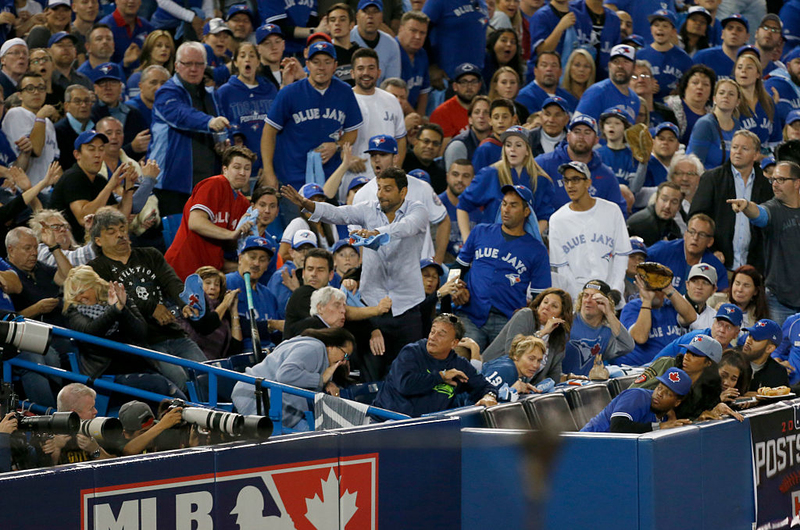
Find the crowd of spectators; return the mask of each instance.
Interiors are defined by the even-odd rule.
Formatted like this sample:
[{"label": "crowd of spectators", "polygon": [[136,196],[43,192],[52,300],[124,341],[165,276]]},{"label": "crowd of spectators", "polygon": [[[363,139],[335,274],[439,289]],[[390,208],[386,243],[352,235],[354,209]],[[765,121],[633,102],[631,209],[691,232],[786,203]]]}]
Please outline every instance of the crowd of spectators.
[{"label": "crowd of spectators", "polygon": [[[0,215],[5,244],[0,247],[0,310],[202,363],[261,348],[272,353],[247,373],[334,395],[356,382],[382,382],[375,404],[415,416],[468,403],[492,404],[613,365],[646,370],[626,397],[590,426],[640,432],[662,420],[668,427],[736,412],[727,405],[759,388],[800,383],[800,341],[794,325],[800,312],[800,283],[792,272],[800,247],[800,0],[740,3],[727,0],[549,0],[464,0],[256,2],[32,0],[6,3],[0,14]],[[191,374],[177,365],[118,355],[111,349],[55,339],[45,352],[18,352],[23,359],[61,368],[75,354],[82,373],[183,400]],[[69,402],[94,396],[56,381],[32,372],[20,372],[17,387],[23,397],[45,406],[79,410]],[[81,437],[46,442],[39,457],[56,463],[110,455]],[[655,290],[636,269],[643,261],[656,261],[672,270],[672,284]],[[152,417],[140,405],[126,407],[126,438],[150,429]],[[288,426],[305,429],[303,403],[287,401],[283,406]],[[232,395],[241,411],[254,407],[253,389],[240,383]],[[152,448],[156,434],[177,421],[169,412],[159,427],[125,454]],[[641,407],[640,419],[620,422],[620,409]],[[0,434],[14,429],[11,418],[0,421]]]}]

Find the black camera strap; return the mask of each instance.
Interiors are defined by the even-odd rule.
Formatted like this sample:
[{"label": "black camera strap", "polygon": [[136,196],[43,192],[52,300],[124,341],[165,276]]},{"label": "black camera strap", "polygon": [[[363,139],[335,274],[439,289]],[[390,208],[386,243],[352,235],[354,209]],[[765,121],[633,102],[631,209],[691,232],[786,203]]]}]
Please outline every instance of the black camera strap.
[{"label": "black camera strap", "polygon": [[[263,390],[262,384],[265,378],[255,378],[255,398],[257,410],[257,415],[262,416],[268,416],[270,407],[269,392]],[[263,406],[263,412],[261,411]]]}]

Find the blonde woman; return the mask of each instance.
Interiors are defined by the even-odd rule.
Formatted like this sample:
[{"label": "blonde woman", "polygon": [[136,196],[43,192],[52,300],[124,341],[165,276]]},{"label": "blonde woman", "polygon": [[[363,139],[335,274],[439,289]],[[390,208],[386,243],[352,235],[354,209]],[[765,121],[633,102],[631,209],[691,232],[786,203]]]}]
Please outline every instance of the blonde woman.
[{"label": "blonde woman", "polygon": [[503,198],[502,187],[508,185],[522,185],[530,189],[534,195],[534,211],[539,223],[539,229],[542,234],[546,230],[550,216],[554,211],[552,204],[554,193],[553,181],[536,162],[533,157],[528,139],[528,131],[523,126],[513,126],[503,133],[501,139],[503,146],[501,160],[481,170],[466,190],[460,195],[457,213],[458,225],[464,242],[469,237],[470,229],[469,213],[483,207],[483,221],[489,223],[495,222]]},{"label": "blonde woman", "polygon": [[762,145],[762,151],[780,142],[780,136],[781,130],[774,125],[775,111],[775,103],[764,87],[762,78],[763,72],[760,59],[752,53],[742,53],[736,60],[733,74],[736,81],[740,86],[744,97],[739,106],[742,128],[749,130],[757,135]]},{"label": "blonde woman", "polygon": [[539,393],[541,392],[529,382],[542,370],[545,364],[545,356],[547,349],[545,342],[541,339],[532,335],[517,334],[513,339],[507,355],[488,362],[484,364],[481,371],[487,381],[499,389],[505,385],[516,390],[518,394]]},{"label": "blonde woman", "polygon": [[587,88],[595,83],[596,73],[596,67],[595,62],[591,55],[586,49],[576,47],[570,55],[567,62],[562,79],[561,86],[579,100]]}]

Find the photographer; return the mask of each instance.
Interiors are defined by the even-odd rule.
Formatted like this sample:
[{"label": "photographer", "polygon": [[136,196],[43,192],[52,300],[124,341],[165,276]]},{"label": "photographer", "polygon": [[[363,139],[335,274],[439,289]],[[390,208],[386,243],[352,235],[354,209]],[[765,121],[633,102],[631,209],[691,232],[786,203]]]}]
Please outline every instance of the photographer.
[{"label": "photographer", "polygon": [[[41,450],[44,454],[49,456],[49,463],[45,457],[44,465],[52,465],[81,462],[113,458],[95,439],[81,434],[73,435],[54,435],[41,444]],[[62,388],[57,397],[58,412],[64,412],[75,411],[82,420],[93,419],[98,415],[95,406],[96,391],[80,383],[71,383]]]},{"label": "photographer", "polygon": [[17,419],[14,412],[9,412],[0,422],[0,472],[7,472],[11,470],[11,449],[10,442],[11,434],[17,430]]},{"label": "photographer", "polygon": [[157,423],[149,406],[142,402],[135,400],[124,404],[120,409],[119,417],[124,429],[123,434],[127,442],[122,451],[122,456],[148,453],[154,451],[154,442],[161,433],[181,422],[183,409],[180,407],[170,408]]}]

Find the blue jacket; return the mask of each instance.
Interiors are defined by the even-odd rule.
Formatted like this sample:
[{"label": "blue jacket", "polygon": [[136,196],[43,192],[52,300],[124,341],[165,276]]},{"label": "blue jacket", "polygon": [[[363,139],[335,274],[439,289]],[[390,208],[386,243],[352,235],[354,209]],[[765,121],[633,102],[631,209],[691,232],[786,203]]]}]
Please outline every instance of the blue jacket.
[{"label": "blue jacket", "polygon": [[[593,153],[592,158],[588,165],[592,175],[592,185],[589,190],[592,196],[602,198],[618,204],[625,217],[627,217],[627,204],[622,197],[617,179],[611,169],[605,165],[597,154]],[[536,161],[553,180],[554,184],[554,195],[552,205],[555,210],[570,202],[569,198],[564,188],[561,175],[558,170],[559,166],[571,161],[567,149],[567,142],[562,142],[551,152],[536,157]]]},{"label": "blue jacket", "polygon": [[[469,213],[479,208],[483,207],[483,220],[493,222],[500,208],[503,196],[499,182],[497,169],[490,165],[479,172],[472,182],[459,198],[459,203],[457,209],[463,210]],[[552,204],[553,200],[553,181],[540,174],[537,178],[536,189],[534,196],[534,210],[538,220],[548,220],[555,210]],[[525,168],[519,175],[512,169],[512,180],[515,185],[520,184],[530,188],[530,178]]]},{"label": "blue jacket", "polygon": [[[191,96],[176,74],[157,91],[153,108],[151,131],[152,138],[148,148],[147,158],[155,159],[162,170],[155,188],[191,194],[193,185],[192,133],[211,133],[209,123],[213,117],[197,110],[192,105]],[[214,103],[216,117],[218,112]]]},{"label": "blue jacket", "polygon": [[[436,359],[427,352],[427,338],[409,344],[402,348],[397,357],[392,363],[384,384],[377,395],[374,406],[417,417],[422,415],[446,410],[451,407],[457,394],[469,393],[469,399],[474,403],[480,400],[486,393],[496,390],[468,361],[451,350],[447,358],[443,360]],[[455,388],[443,382],[439,373],[453,368],[462,371],[470,379],[465,383],[459,383]]]}]

